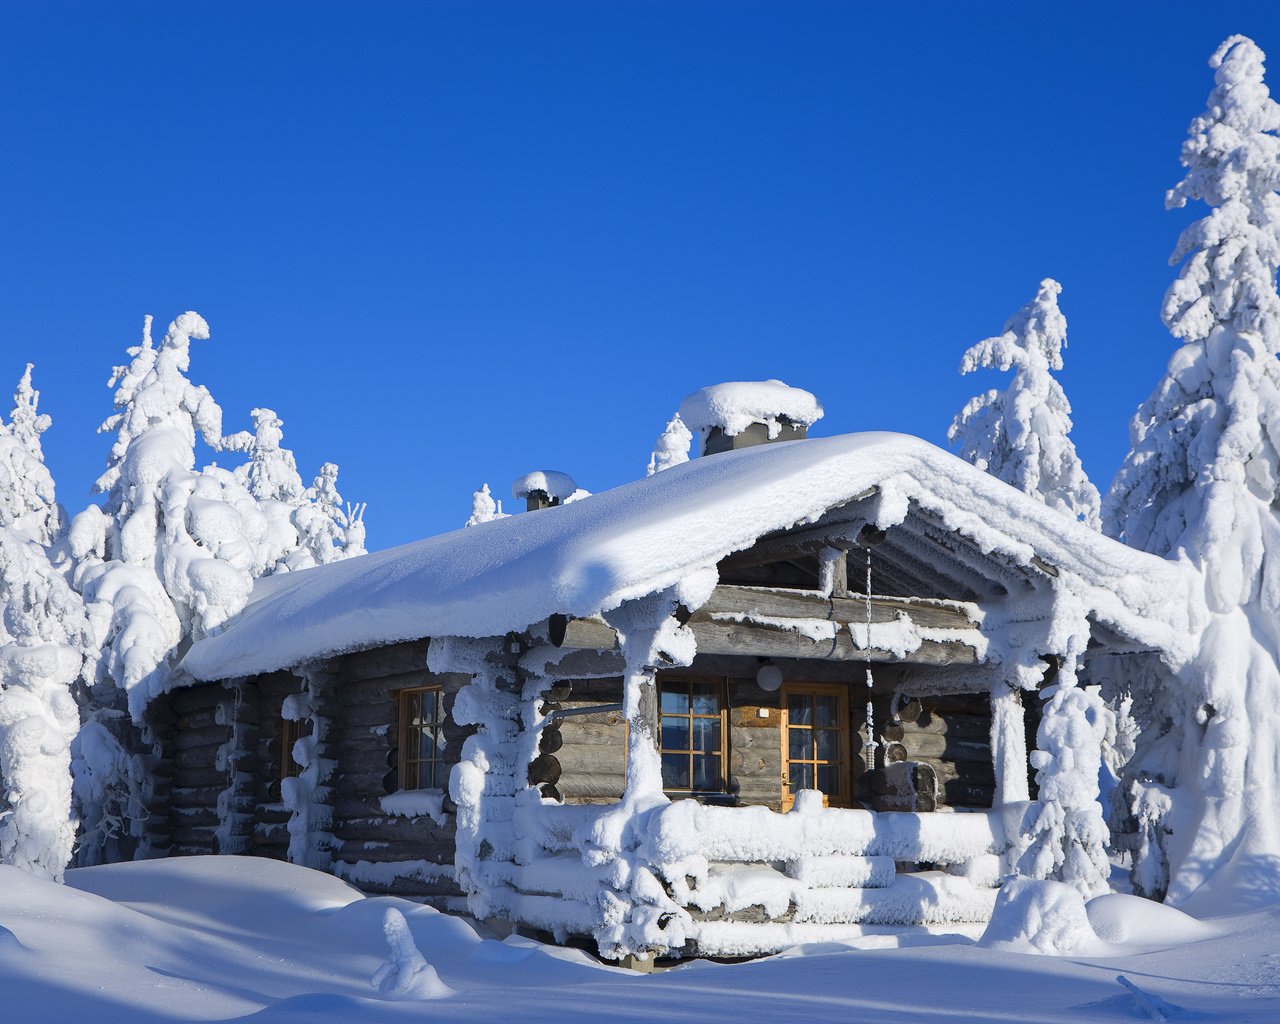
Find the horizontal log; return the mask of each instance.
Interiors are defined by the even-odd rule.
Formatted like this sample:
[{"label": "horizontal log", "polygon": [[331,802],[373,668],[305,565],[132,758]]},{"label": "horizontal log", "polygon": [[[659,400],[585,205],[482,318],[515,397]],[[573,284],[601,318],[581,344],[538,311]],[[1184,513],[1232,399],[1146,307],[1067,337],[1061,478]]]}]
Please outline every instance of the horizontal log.
[{"label": "horizontal log", "polygon": [[217,770],[213,763],[208,764],[192,765],[181,766],[175,774],[173,782],[173,790],[175,794],[180,790],[189,790],[195,788],[213,787],[224,790],[228,784],[228,772]]},{"label": "horizontal log", "polygon": [[554,647],[561,648],[610,651],[619,648],[619,641],[616,631],[601,618],[595,617],[576,618],[560,615],[552,615],[549,620],[549,637]]},{"label": "horizontal log", "polygon": [[174,778],[179,778],[183,772],[190,768],[198,768],[211,767],[218,761],[218,751],[222,749],[226,741],[221,742],[214,742],[197,746],[190,746],[185,750],[174,750],[172,759],[174,770]]},{"label": "horizontal log", "polygon": [[898,744],[905,748],[907,755],[906,759],[918,760],[924,757],[935,757],[943,760],[967,762],[991,762],[992,756],[989,741],[962,739],[953,736],[921,732],[915,733],[907,732]]},{"label": "horizontal log", "polygon": [[949,737],[959,740],[974,741],[989,740],[991,725],[991,716],[961,715],[952,714],[944,718],[940,715],[924,716],[913,722],[887,722],[883,729],[884,738],[904,742],[906,737],[927,735]]},{"label": "horizontal log", "polygon": [[[385,842],[398,833],[398,826],[403,819],[370,819],[335,820],[331,831],[342,842]],[[444,827],[436,826],[429,818],[417,819],[419,831],[416,835],[415,849],[422,851],[418,856],[427,858],[432,853],[440,853],[447,850],[451,858],[454,848],[454,831],[451,825]]]},{"label": "horizontal log", "polygon": [[349,654],[337,659],[337,671],[344,680],[360,680],[383,677],[421,670],[425,672],[427,664],[428,640],[419,640],[383,646]]},{"label": "horizontal log", "polygon": [[556,787],[567,802],[584,801],[614,801],[620,799],[625,787],[625,778],[620,775],[604,775],[588,776],[563,774]]},{"label": "horizontal log", "polygon": [[695,617],[689,624],[699,651],[709,654],[731,654],[775,658],[807,658],[847,662],[863,662],[946,666],[978,663],[977,652],[972,646],[960,642],[922,640],[917,649],[901,658],[886,650],[857,648],[847,630],[839,630],[833,639],[815,641],[798,631],[773,625],[705,621]]},{"label": "horizontal log", "polygon": [[205,708],[213,708],[231,695],[220,683],[213,683],[181,688],[171,692],[170,701],[172,709],[179,715]]},{"label": "horizontal log", "polygon": [[990,762],[979,763],[975,762],[958,764],[953,762],[923,756],[913,759],[929,765],[934,769],[939,785],[945,785],[952,782],[959,782],[967,785],[994,786],[994,769]]},{"label": "horizontal log", "polygon": [[174,725],[176,729],[183,733],[216,725],[215,720],[214,705],[197,709],[180,715],[176,715],[174,719]]},{"label": "horizontal log", "polygon": [[620,774],[624,771],[626,762],[626,750],[625,745],[620,744],[615,747],[591,746],[578,746],[567,743],[555,755],[563,774],[591,775],[598,773],[615,773]]},{"label": "horizontal log", "polygon": [[331,725],[336,729],[349,730],[387,725],[392,725],[396,722],[398,710],[396,701],[388,699],[381,699],[342,707],[334,712]]},{"label": "horizontal log", "polygon": [[[775,618],[824,619],[835,622],[866,622],[867,604],[864,597],[825,597],[799,592],[728,585],[719,585],[695,617],[719,613],[733,613]],[[914,624],[925,628],[977,629],[973,606],[959,602],[873,595],[871,601],[873,624],[895,621],[899,614],[905,613]]]},{"label": "horizontal log", "polygon": [[232,727],[223,725],[211,724],[210,725],[179,730],[174,738],[173,745],[174,752],[192,750],[211,746],[215,748],[232,738]]}]

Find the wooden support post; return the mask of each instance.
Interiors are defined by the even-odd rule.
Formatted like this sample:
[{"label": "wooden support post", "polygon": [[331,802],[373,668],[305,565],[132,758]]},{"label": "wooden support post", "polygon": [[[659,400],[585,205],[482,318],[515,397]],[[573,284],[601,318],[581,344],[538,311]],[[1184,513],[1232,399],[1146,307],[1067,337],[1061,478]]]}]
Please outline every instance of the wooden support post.
[{"label": "wooden support post", "polygon": [[994,805],[998,806],[1030,800],[1028,757],[1025,732],[1025,716],[1021,691],[999,682],[990,697],[992,714],[990,740],[995,779]]}]

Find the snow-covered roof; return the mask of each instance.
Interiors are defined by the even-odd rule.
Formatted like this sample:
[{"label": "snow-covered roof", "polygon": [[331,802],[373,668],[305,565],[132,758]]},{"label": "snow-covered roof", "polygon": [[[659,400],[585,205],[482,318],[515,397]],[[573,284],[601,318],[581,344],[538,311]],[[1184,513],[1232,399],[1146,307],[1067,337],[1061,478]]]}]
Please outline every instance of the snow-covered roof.
[{"label": "snow-covered roof", "polygon": [[823,416],[823,410],[816,397],[808,391],[792,387],[779,380],[772,379],[764,381],[722,383],[693,392],[682,401],[679,408],[679,417],[691,429],[705,432],[717,427],[730,436],[738,435],[756,421],[770,426],[770,436],[776,436],[780,417],[803,427],[809,427]]},{"label": "snow-covered roof", "polygon": [[531,472],[517,478],[512,484],[512,493],[515,498],[527,498],[531,493],[540,491],[549,497],[563,501],[573,495],[577,489],[577,484],[571,476],[562,472],[545,470]]},{"label": "snow-covered roof", "polygon": [[983,551],[1016,566],[1049,565],[1098,619],[1153,647],[1175,651],[1191,631],[1196,577],[1189,568],[1126,547],[1058,513],[920,438],[890,433],[863,433],[760,446],[698,459],[571,504],[485,523],[365,556],[260,580],[247,607],[223,632],[195,643],[181,665],[193,678],[209,680],[257,674],[352,650],[432,636],[492,636],[527,627],[554,614],[588,616],[675,584],[771,533],[815,521],[825,513],[876,488],[879,525],[900,523],[912,507]]}]

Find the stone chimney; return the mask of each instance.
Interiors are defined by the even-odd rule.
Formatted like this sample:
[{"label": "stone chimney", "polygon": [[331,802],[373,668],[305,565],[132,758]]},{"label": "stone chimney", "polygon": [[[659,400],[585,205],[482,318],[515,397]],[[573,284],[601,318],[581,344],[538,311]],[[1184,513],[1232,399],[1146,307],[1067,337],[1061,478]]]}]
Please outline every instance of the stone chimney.
[{"label": "stone chimney", "polygon": [[567,474],[555,471],[534,471],[518,478],[513,482],[512,489],[513,497],[526,500],[526,511],[531,511],[561,505],[578,492],[576,482]]},{"label": "stone chimney", "polygon": [[680,405],[679,416],[689,429],[698,432],[699,455],[710,455],[775,442],[804,439],[810,426],[824,415],[816,396],[804,390],[791,387],[778,380],[750,382],[728,382],[701,389],[686,397]]}]

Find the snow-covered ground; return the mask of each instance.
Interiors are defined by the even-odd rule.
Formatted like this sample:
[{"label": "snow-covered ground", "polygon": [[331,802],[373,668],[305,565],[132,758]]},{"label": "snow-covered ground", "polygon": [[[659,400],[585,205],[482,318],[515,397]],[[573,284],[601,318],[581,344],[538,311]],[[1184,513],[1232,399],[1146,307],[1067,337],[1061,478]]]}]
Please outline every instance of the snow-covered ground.
[{"label": "snow-covered ground", "polygon": [[[799,948],[765,960],[732,965],[698,962],[648,976],[602,966],[584,954],[518,938],[486,939],[469,922],[396,898],[368,898],[326,874],[274,861],[221,856],[138,862],[68,871],[66,887],[0,866],[0,1020],[145,1024],[158,1021],[371,1022],[429,1019],[447,1021],[742,1021],[1089,1022],[1153,1019],[1264,1022],[1280,1021],[1280,908],[1199,923],[1169,908],[1121,895],[1106,895],[1089,906],[1093,929],[1111,942],[1094,941],[1086,955],[1048,956],[984,947],[957,936],[867,937],[862,950],[835,945]],[[386,933],[389,909],[402,913],[417,948],[443,984],[418,987],[445,993],[431,999],[389,999],[372,981],[389,962],[404,976],[423,971],[410,949],[393,957]],[[1136,995],[1116,980],[1121,974],[1140,990]]]}]

